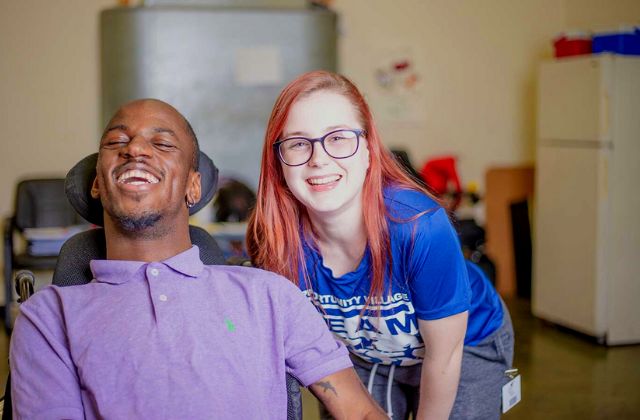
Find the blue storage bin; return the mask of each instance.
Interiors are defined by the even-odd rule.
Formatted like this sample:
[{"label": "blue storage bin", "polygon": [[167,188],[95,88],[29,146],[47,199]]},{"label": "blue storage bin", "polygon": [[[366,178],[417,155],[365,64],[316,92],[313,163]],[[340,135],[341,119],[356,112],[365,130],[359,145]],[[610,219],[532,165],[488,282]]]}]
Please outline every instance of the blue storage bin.
[{"label": "blue storage bin", "polygon": [[640,27],[637,27],[632,30],[623,32],[597,34],[593,36],[592,51],[596,53],[610,52],[625,55],[640,55]]}]

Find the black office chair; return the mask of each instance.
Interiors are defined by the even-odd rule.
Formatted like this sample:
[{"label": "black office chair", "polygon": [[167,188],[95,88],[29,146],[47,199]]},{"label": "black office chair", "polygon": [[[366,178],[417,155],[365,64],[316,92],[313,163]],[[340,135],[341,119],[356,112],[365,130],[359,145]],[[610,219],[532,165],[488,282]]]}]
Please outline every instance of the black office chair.
[{"label": "black office chair", "polygon": [[255,206],[256,200],[256,194],[251,188],[244,183],[238,180],[230,178],[223,181],[214,200],[213,205],[215,212],[215,221],[220,222],[244,222],[248,220],[252,210]]},{"label": "black office chair", "polygon": [[[61,178],[29,179],[19,182],[16,189],[14,214],[5,220],[4,229],[4,264],[5,298],[4,316],[6,330],[10,331],[12,325],[11,312],[11,305],[13,301],[13,294],[12,281],[14,270],[24,269],[35,270],[49,270],[54,268],[57,260],[57,250],[49,251],[32,247],[27,241],[24,235],[26,229],[33,228],[64,227],[86,223],[74,210],[66,198],[64,192],[65,179]],[[26,246],[20,249],[19,242],[26,242]]]},{"label": "black office chair", "polygon": [[[52,283],[59,286],[83,285],[91,281],[93,277],[89,267],[89,262],[93,259],[106,259],[106,246],[103,228],[99,228],[80,233],[69,239],[62,247],[55,270]],[[98,226],[103,224],[103,212],[100,202],[90,197],[90,189],[94,178],[97,159],[97,154],[93,154],[84,159],[71,169],[67,176],[65,189],[68,198],[72,205],[81,216]],[[222,252],[213,238],[202,228],[191,226],[189,228],[192,243],[199,247],[201,260],[208,265],[220,265],[225,263]],[[213,197],[216,191],[218,170],[208,156],[201,152],[199,164],[202,187],[202,199],[189,210],[191,215],[205,206]],[[287,420],[298,420],[302,418],[302,406],[299,382],[287,374],[287,391],[288,395],[287,412]],[[5,397],[5,414],[7,409],[11,410],[10,403],[10,388],[8,382]],[[3,419],[10,418],[3,415]]]}]

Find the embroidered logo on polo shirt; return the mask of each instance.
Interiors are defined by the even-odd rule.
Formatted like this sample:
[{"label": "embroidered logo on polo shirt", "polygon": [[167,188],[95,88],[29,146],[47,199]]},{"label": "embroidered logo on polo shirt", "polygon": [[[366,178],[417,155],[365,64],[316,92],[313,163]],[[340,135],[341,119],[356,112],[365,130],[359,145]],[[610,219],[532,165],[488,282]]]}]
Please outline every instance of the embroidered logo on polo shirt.
[{"label": "embroidered logo on polo shirt", "polygon": [[225,323],[227,330],[234,333],[236,328],[232,320],[228,318],[225,318]]}]

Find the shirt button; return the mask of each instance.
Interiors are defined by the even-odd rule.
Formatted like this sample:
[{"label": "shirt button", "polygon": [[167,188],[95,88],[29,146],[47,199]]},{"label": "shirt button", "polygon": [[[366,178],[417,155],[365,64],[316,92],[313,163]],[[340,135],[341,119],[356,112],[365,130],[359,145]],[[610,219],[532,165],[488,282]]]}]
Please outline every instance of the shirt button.
[{"label": "shirt button", "polygon": [[150,270],[150,274],[154,276],[158,276],[159,272],[159,270],[155,268],[154,268]]},{"label": "shirt button", "polygon": [[161,294],[160,296],[159,294],[159,300],[163,302],[165,302],[169,299],[168,298],[165,294]]}]

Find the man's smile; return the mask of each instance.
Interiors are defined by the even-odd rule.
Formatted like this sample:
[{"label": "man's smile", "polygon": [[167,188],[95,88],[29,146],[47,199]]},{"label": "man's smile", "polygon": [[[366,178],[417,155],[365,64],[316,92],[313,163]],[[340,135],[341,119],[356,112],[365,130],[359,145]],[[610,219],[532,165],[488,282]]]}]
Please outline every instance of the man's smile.
[{"label": "man's smile", "polygon": [[159,182],[158,178],[151,174],[141,170],[136,169],[132,170],[129,170],[117,177],[116,181],[119,183],[123,183],[135,185],[140,185],[149,183],[154,184]]},{"label": "man's smile", "polygon": [[147,165],[139,162],[129,162],[120,166],[114,170],[114,178],[116,183],[122,186],[132,186],[136,187],[157,184],[159,183],[163,173],[154,170]]}]

